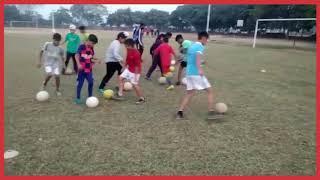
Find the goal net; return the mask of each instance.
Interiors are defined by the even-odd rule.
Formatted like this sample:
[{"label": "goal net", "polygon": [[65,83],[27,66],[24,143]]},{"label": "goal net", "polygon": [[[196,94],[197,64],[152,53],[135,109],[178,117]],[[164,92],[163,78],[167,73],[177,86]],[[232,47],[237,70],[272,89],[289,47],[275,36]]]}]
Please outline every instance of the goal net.
[{"label": "goal net", "polygon": [[26,28],[35,28],[37,27],[37,23],[33,21],[10,21],[10,27],[13,28],[17,27]]},{"label": "goal net", "polygon": [[[287,47],[291,47],[295,48],[298,46],[304,48],[310,48],[315,47],[315,43],[312,43],[313,40],[315,40],[316,31],[316,27],[315,22],[316,18],[289,18],[285,19],[258,19],[256,22],[253,42],[252,46],[254,49],[257,45],[262,46],[270,46]],[[299,40],[299,44],[297,43]]]}]

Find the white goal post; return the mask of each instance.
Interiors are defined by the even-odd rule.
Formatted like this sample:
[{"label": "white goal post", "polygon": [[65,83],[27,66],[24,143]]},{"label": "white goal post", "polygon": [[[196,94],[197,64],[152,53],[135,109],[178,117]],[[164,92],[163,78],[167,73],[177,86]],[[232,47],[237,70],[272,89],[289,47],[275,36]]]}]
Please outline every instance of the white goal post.
[{"label": "white goal post", "polygon": [[[10,27],[13,28],[14,26],[14,24],[19,24],[17,23],[24,24],[31,24],[31,26],[37,27],[37,26],[36,22],[32,21],[10,21]],[[26,27],[24,26],[26,25],[22,26],[20,27]]]},{"label": "white goal post", "polygon": [[288,18],[284,19],[257,19],[256,23],[254,36],[253,43],[253,48],[255,48],[257,35],[258,28],[259,22],[268,21],[314,21],[317,19],[315,18]]}]

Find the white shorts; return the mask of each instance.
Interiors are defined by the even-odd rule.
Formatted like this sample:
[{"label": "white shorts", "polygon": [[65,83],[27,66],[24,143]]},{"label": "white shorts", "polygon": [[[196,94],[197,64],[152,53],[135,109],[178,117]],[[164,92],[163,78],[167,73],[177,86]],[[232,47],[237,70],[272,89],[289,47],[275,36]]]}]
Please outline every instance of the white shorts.
[{"label": "white shorts", "polygon": [[187,82],[186,84],[187,90],[201,90],[206,89],[211,87],[211,85],[205,76],[195,75],[191,75],[193,76],[187,76],[186,78]]},{"label": "white shorts", "polygon": [[45,70],[46,74],[51,75],[60,75],[60,70],[59,66],[46,65],[45,68]]},{"label": "white shorts", "polygon": [[135,74],[131,72],[127,69],[126,69],[121,73],[120,77],[124,78],[130,81],[131,83],[136,85],[140,83],[139,82],[140,74],[135,75]]}]

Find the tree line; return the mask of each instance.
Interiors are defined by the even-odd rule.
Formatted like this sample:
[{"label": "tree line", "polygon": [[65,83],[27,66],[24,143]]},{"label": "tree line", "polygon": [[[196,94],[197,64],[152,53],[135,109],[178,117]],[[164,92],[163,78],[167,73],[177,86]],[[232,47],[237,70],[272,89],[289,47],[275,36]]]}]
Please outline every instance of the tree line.
[{"label": "tree line", "polygon": [[[131,26],[134,24],[142,22],[147,25],[151,25],[156,28],[164,30],[171,26],[177,30],[181,31],[186,30],[190,27],[194,27],[198,31],[205,30],[207,18],[207,11],[208,5],[185,5],[179,6],[171,13],[164,11],[153,9],[147,12],[137,11],[133,11],[129,8],[123,9],[119,9],[112,13],[108,13],[107,7],[102,5],[74,5],[69,9],[61,7],[61,8],[54,12],[55,20],[55,25],[60,26],[67,25],[71,23],[92,26],[104,26],[108,25],[113,26],[118,26],[122,25]],[[254,31],[256,20],[260,18],[297,18],[316,17],[316,9],[314,5],[212,5],[212,10],[210,16],[210,29],[226,28],[235,27],[237,20],[244,20],[244,25],[240,30],[247,31]],[[45,19],[35,11],[31,9],[22,12],[16,5],[5,5],[5,21],[20,20],[29,21],[36,16],[40,24],[49,24],[50,26],[51,21]],[[277,28],[278,27],[285,26],[292,29],[297,29],[301,28],[308,29],[312,28],[316,23],[306,21],[304,22],[298,22],[294,23],[284,22],[261,23],[262,27],[265,23],[265,26]]]}]

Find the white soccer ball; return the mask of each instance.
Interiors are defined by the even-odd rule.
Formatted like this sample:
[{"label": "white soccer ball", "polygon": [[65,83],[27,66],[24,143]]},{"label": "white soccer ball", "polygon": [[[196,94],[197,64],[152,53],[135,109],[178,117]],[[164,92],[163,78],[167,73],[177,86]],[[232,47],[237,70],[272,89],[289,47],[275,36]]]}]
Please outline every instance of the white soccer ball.
[{"label": "white soccer ball", "polygon": [[221,103],[216,103],[215,107],[216,111],[220,113],[224,113],[227,112],[228,109],[226,104],[224,103],[219,102]]},{"label": "white soccer ball", "polygon": [[166,78],[164,77],[160,77],[158,80],[159,84],[166,84]]},{"label": "white soccer ball", "polygon": [[176,61],[175,60],[171,60],[171,65],[175,65],[176,63]]},{"label": "white soccer ball", "polygon": [[264,73],[267,71],[264,69],[262,69],[261,72]]},{"label": "white soccer ball", "polygon": [[130,82],[125,82],[124,85],[124,89],[125,91],[129,91],[132,90],[133,86]]},{"label": "white soccer ball", "polygon": [[36,95],[36,99],[41,102],[46,101],[49,99],[49,93],[46,91],[39,91]]},{"label": "white soccer ball", "polygon": [[182,80],[182,84],[185,85],[187,85],[187,80],[185,76]]},{"label": "white soccer ball", "polygon": [[98,106],[99,102],[99,100],[95,97],[89,97],[88,99],[87,97],[86,104],[89,108],[93,108]]}]

